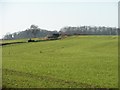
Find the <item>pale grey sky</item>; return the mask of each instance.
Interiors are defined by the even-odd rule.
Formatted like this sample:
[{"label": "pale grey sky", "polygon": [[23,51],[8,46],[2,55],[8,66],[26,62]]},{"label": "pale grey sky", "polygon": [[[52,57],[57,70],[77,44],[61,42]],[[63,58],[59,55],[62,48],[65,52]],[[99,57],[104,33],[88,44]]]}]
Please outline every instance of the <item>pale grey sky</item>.
[{"label": "pale grey sky", "polygon": [[61,30],[59,29],[65,26],[79,26],[83,25],[98,26],[103,26],[118,27],[118,0],[1,0],[0,3],[0,29],[2,33],[2,35],[0,32],[0,38],[3,34],[4,35],[9,32],[10,33],[21,31],[22,31],[30,27],[31,24],[35,24],[39,26],[39,28],[51,30]]}]

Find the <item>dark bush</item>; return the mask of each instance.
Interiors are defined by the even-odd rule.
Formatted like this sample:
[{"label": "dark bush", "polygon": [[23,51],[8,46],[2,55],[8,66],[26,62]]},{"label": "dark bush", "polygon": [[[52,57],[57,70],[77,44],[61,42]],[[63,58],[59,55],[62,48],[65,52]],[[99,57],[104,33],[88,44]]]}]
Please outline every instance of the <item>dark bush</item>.
[{"label": "dark bush", "polygon": [[28,42],[35,42],[35,40],[33,40],[29,39]]}]

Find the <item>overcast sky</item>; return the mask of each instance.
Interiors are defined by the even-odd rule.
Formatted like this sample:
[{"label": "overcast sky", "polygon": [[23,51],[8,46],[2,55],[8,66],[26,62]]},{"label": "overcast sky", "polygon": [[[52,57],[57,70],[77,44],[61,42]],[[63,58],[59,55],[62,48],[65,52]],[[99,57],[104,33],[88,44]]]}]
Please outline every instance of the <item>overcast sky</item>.
[{"label": "overcast sky", "polygon": [[[92,26],[101,26],[118,27],[118,0],[0,0],[0,38],[7,33],[11,33],[15,32],[22,31],[30,27],[31,24],[35,24],[39,26],[39,28],[43,29],[54,30],[61,30],[59,29],[65,26],[79,26],[83,25]],[[2,35],[1,33],[2,31]]]}]

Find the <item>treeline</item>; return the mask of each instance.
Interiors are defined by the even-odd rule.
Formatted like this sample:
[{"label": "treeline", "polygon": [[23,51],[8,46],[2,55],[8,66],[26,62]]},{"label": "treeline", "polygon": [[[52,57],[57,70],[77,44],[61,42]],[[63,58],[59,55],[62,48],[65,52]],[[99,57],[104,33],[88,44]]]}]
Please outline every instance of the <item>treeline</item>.
[{"label": "treeline", "polygon": [[103,27],[105,26],[101,27],[99,27],[93,26],[95,27],[87,26],[73,27],[69,27],[71,26],[61,28],[60,31],[51,31],[43,29],[38,28],[38,26],[36,25],[31,25],[30,28],[26,29],[25,31],[17,32],[10,34],[5,35],[3,39],[14,39],[29,38],[37,38],[46,37],[47,35],[51,35],[57,33],[65,35],[118,35],[118,28],[114,27]]},{"label": "treeline", "polygon": [[44,37],[48,35],[51,35],[58,32],[56,31],[51,31],[43,29],[38,28],[38,26],[36,25],[31,25],[30,28],[26,29],[25,31],[17,32],[10,34],[6,34],[3,39],[16,39],[29,38],[40,38]]},{"label": "treeline", "polygon": [[99,27],[93,26],[95,27],[87,26],[82,26],[78,27],[64,27],[61,29],[60,30],[61,33],[64,33],[70,35],[118,35],[118,28],[114,27]]}]

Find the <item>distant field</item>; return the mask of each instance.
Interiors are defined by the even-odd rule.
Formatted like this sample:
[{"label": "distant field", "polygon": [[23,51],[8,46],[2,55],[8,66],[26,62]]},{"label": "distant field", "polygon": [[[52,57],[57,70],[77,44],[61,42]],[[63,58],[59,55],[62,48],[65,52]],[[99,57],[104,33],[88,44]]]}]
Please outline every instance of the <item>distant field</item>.
[{"label": "distant field", "polygon": [[[30,39],[18,39],[16,40],[0,40],[0,44],[7,43],[20,42],[28,42],[26,41]],[[41,38],[33,38],[33,40],[41,40]]]},{"label": "distant field", "polygon": [[20,42],[26,42],[28,40],[26,39],[20,39],[16,40],[0,40],[0,44],[7,43]]},{"label": "distant field", "polygon": [[44,42],[33,42],[29,43],[15,44],[3,46],[2,51],[2,59],[3,65],[2,63],[3,77],[3,87],[22,88],[77,88],[81,87],[88,88],[114,88],[118,87],[118,37],[116,36],[72,36],[61,40],[48,41]]}]

